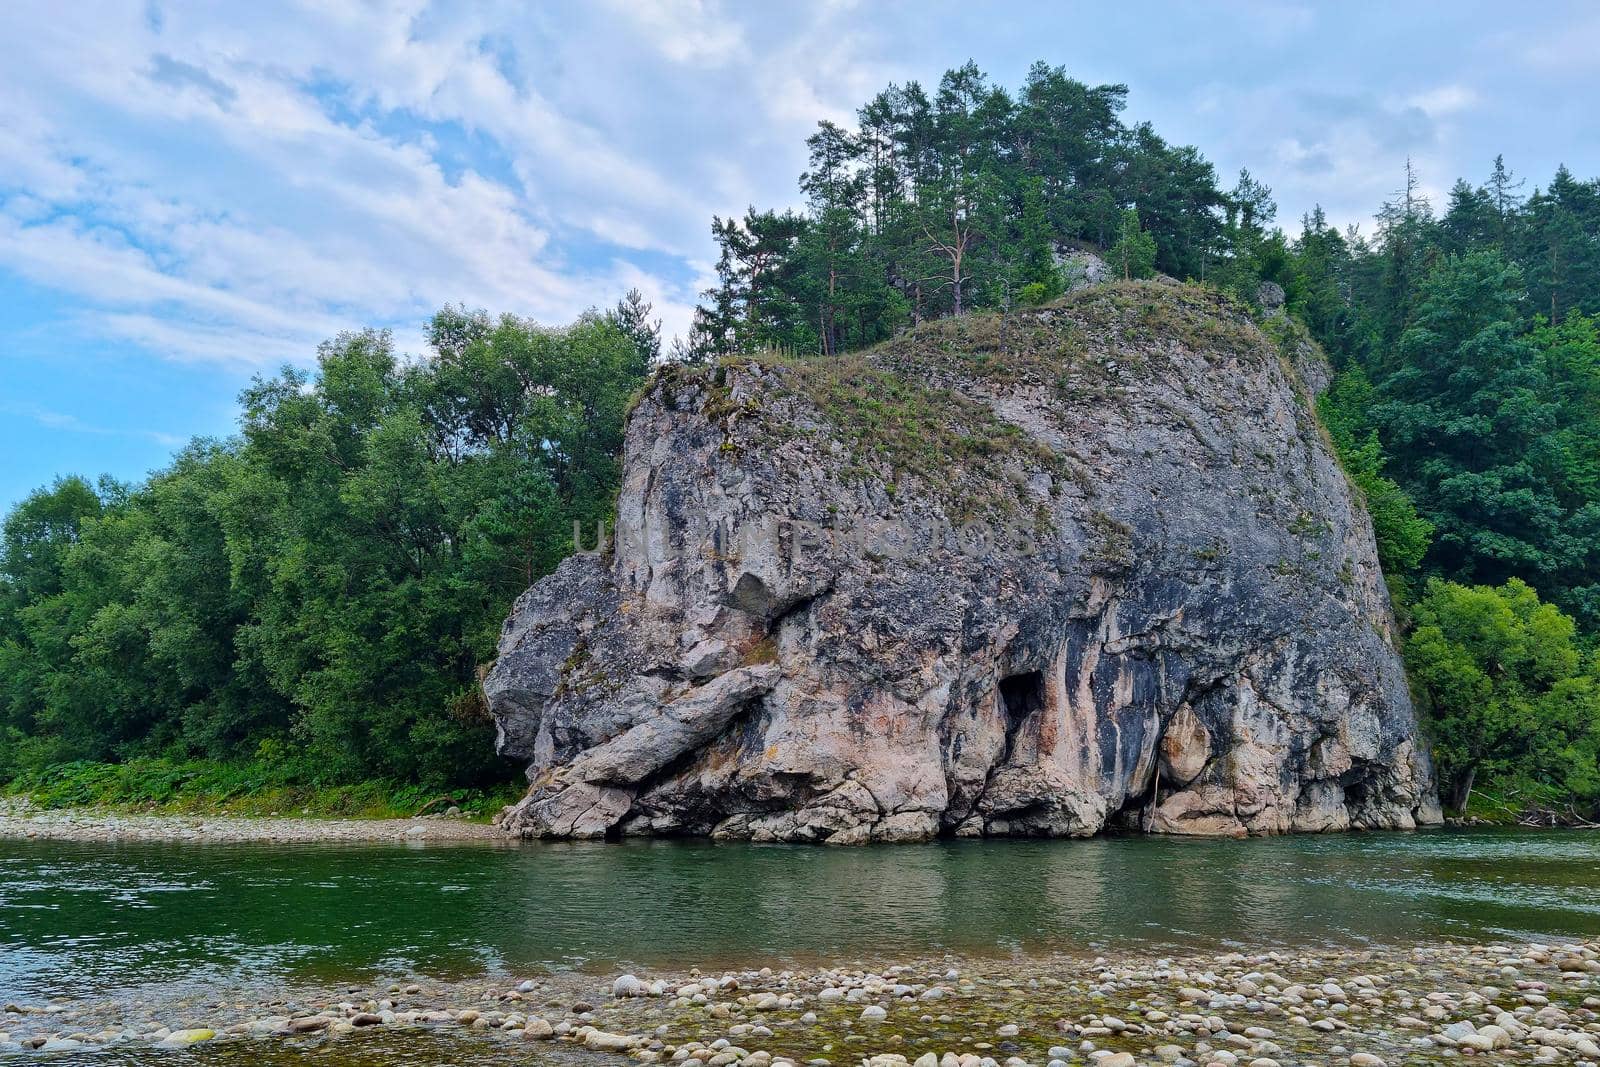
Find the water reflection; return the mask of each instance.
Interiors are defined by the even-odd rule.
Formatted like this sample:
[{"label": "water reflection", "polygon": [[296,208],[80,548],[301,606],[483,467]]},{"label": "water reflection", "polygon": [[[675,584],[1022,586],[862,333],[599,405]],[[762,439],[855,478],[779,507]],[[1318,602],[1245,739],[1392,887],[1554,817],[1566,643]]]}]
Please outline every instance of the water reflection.
[{"label": "water reflection", "polygon": [[1600,933],[1600,836],[1579,833],[1489,832],[1280,838],[1240,842],[1132,838],[1083,841],[952,842],[920,847],[845,849],[656,842],[485,847],[162,845],[0,841],[0,999],[205,982],[223,990],[289,979],[363,981],[418,971],[444,976],[591,965],[661,966],[773,959],[860,958],[931,953],[1143,947],[1379,942],[1480,934],[1574,935]]}]

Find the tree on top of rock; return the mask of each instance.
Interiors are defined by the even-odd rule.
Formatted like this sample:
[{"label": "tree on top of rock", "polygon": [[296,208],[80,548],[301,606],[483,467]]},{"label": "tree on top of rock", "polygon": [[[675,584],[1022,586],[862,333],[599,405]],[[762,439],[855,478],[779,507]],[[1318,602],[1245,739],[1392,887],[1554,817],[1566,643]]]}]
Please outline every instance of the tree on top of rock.
[{"label": "tree on top of rock", "polygon": [[1141,227],[1138,212],[1130,207],[1123,213],[1116,239],[1107,257],[1114,270],[1126,280],[1146,278],[1153,276],[1157,250],[1154,238]]}]

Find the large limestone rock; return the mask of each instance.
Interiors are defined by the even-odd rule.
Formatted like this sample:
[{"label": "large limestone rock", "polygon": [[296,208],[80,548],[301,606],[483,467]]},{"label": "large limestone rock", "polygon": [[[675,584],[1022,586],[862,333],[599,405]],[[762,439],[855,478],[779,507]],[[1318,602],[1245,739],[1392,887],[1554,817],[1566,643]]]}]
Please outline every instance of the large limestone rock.
[{"label": "large limestone rock", "polygon": [[1439,819],[1426,753],[1419,747],[1369,523],[1326,445],[1300,381],[1307,347],[1280,329],[1269,342],[1239,307],[1203,290],[1154,282],[1094,286],[1047,310],[934,322],[865,355],[828,360],[746,359],[715,368],[663,370],[631,415],[613,551],[573,557],[516,602],[485,686],[503,752],[529,761],[530,793],[502,821],[525,836],[592,837],[647,833],[840,843],[919,840],[941,833],[1087,835],[1113,824],[1171,833],[1234,834],[1410,826]]}]

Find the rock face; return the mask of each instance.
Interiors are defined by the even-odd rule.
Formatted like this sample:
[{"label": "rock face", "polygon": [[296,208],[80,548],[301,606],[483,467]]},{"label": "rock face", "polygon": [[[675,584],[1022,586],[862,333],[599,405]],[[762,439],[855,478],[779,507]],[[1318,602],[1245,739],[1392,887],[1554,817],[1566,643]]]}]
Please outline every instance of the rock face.
[{"label": "rock face", "polygon": [[824,360],[765,357],[660,372],[630,418],[614,546],[606,554],[577,554],[518,599],[484,685],[504,753],[529,761],[530,792],[501,821],[511,833],[548,838],[697,833],[739,839],[851,843],[965,835],[1090,835],[1109,825],[1212,836],[1410,826],[1439,819],[1428,758],[1419,744],[1369,523],[1325,443],[1296,370],[1309,349],[1285,330],[1270,342],[1237,305],[1203,289],[1152,282],[1092,286],[1045,310],[937,321],[862,355]]},{"label": "rock face", "polygon": [[1094,253],[1081,248],[1054,249],[1052,256],[1054,264],[1065,283],[1066,292],[1073,293],[1112,279],[1112,271],[1103,259]]}]

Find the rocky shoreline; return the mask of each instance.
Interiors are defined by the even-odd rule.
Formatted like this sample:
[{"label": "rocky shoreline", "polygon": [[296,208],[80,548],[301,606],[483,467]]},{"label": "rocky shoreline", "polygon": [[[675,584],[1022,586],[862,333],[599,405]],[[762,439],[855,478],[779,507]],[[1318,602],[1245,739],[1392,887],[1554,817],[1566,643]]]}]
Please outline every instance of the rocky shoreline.
[{"label": "rocky shoreline", "polygon": [[1348,1064],[1354,1067],[1455,1062],[1600,1064],[1600,941],[1554,944],[1436,944],[1387,948],[1238,952],[1207,956],[1109,959],[1063,956],[1003,960],[945,957],[891,965],[851,964],[818,969],[762,969],[607,977],[569,973],[537,978],[439,982],[418,978],[365,987],[347,986],[254,1000],[213,990],[160,1003],[122,996],[6,1005],[0,1019],[0,1049],[50,1052],[108,1046],[163,1048],[232,1041],[286,1042],[298,1046],[362,1040],[377,1032],[426,1040],[430,1032],[465,1032],[499,1044],[557,1042],[578,1050],[687,1067],[1024,1067],[1138,1067],[1159,1064],[1253,1067]]},{"label": "rocky shoreline", "polygon": [[88,809],[52,809],[36,807],[23,798],[0,799],[0,839],[35,839],[92,842],[144,841],[242,843],[395,842],[479,842],[507,845],[506,835],[495,826],[443,816],[426,816],[413,819],[332,819],[301,817],[253,817],[229,815],[185,815],[125,813]]}]

